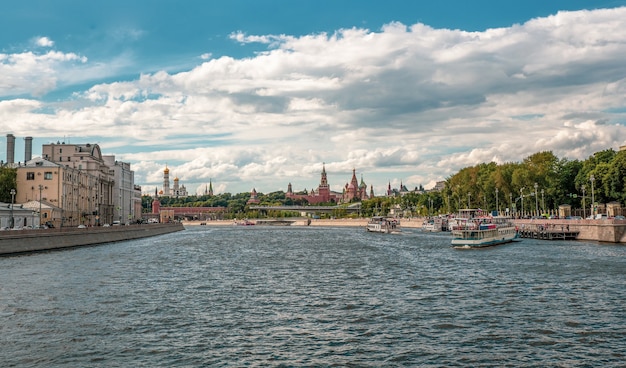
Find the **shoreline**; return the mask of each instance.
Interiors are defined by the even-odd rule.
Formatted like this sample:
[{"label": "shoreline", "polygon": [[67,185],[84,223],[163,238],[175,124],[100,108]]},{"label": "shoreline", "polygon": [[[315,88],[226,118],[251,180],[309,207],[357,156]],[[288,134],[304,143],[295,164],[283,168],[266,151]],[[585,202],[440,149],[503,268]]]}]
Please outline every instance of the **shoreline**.
[{"label": "shoreline", "polygon": [[[331,227],[365,227],[369,220],[368,218],[348,219],[310,219],[310,223],[307,225],[309,219],[303,218],[297,218],[295,219],[286,219],[284,220],[294,221],[291,226]],[[198,221],[183,221],[183,226],[233,226],[237,223],[233,220],[222,220]],[[423,218],[412,218],[408,219],[400,219],[400,226],[406,228],[422,228]],[[249,221],[256,224],[257,219],[250,219]]]}]

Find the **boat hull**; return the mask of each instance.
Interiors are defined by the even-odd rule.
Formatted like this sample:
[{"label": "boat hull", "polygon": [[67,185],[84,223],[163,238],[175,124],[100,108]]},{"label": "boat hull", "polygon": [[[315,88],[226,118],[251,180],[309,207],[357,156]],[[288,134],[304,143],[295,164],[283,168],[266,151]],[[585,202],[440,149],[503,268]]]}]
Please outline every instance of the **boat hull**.
[{"label": "boat hull", "polygon": [[460,230],[452,232],[454,237],[451,242],[452,247],[463,249],[490,247],[507,243],[514,241],[518,235],[513,227],[511,228],[507,228],[483,230]]},{"label": "boat hull", "polygon": [[395,219],[390,219],[382,217],[373,217],[366,225],[366,232],[384,233],[388,234],[395,233],[400,233],[400,226],[399,222]]}]

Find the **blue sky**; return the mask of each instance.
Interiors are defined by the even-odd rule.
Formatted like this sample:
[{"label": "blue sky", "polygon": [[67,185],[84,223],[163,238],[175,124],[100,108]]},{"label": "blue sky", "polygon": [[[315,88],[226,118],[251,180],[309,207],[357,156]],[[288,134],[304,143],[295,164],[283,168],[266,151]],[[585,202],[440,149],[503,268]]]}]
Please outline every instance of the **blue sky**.
[{"label": "blue sky", "polygon": [[[47,142],[99,143],[104,153],[130,163],[146,193],[161,185],[164,165],[192,192],[201,191],[210,179],[218,192],[270,191],[285,190],[290,181],[295,190],[317,188],[322,162],[326,165],[331,189],[341,191],[354,169],[381,194],[388,184],[430,187],[464,167],[484,162],[518,161],[538,151],[549,150],[563,158],[583,159],[594,152],[625,145],[626,73],[622,55],[626,55],[626,1],[536,1],[514,2],[478,1],[162,1],[23,1],[4,6],[0,16],[0,125],[4,134],[35,137],[33,155]],[[0,143],[0,159],[6,159],[5,142]],[[19,138],[15,160],[21,160],[21,142]]]}]

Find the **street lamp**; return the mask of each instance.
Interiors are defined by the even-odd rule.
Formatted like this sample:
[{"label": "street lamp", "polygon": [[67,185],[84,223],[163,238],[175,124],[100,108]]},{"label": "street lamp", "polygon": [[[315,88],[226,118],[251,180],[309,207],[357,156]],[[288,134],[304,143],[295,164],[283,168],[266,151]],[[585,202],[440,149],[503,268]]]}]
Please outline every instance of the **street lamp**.
[{"label": "street lamp", "polygon": [[41,223],[42,217],[41,219],[42,211],[42,195],[43,185],[39,184],[38,187],[40,193],[39,200],[39,226],[41,229]]},{"label": "street lamp", "polygon": [[496,198],[496,215],[499,215],[498,198],[498,192],[499,192],[498,188],[495,188]]},{"label": "street lamp", "polygon": [[545,213],[545,206],[544,195],[544,191],[543,187],[541,191],[542,197],[542,213]]},{"label": "street lamp", "polygon": [[470,203],[471,194],[472,193],[468,192],[468,209],[471,208],[471,201]]},{"label": "street lamp", "polygon": [[536,205],[535,216],[538,216],[538,197],[537,193],[538,185],[536,182],[534,183],[535,193]]},{"label": "street lamp", "polygon": [[519,197],[521,198],[522,202],[522,217],[524,217],[524,187],[521,187],[519,191]]},{"label": "street lamp", "polygon": [[11,203],[10,220],[10,228],[14,228],[14,220],[13,211],[14,203],[14,199],[16,192],[16,190],[11,188],[10,193],[12,197]]},{"label": "street lamp", "polygon": [[[512,211],[513,209],[512,193],[509,193],[510,200],[510,204],[509,211]],[[511,215],[510,213],[509,215]]]},{"label": "street lamp", "polygon": [[594,184],[595,178],[593,174],[590,177],[592,192],[591,212],[591,215],[594,216],[595,214],[595,209],[594,190]]}]

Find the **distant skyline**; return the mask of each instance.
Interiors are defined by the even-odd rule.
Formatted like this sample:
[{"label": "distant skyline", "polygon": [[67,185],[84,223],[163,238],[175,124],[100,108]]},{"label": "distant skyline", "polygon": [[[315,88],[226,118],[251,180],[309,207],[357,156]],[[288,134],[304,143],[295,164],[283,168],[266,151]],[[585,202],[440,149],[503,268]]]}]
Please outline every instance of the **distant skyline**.
[{"label": "distant skyline", "polygon": [[[136,181],[146,193],[162,187],[164,166],[192,193],[202,194],[211,180],[215,193],[284,190],[291,182],[294,192],[317,187],[324,162],[331,190],[340,192],[355,168],[377,195],[402,183],[411,189],[423,185],[427,190],[464,167],[494,161],[498,163],[520,161],[533,153],[549,150],[560,158],[583,159],[596,152],[626,144],[626,1],[530,1],[522,2],[466,1],[410,2],[402,0],[376,1],[191,1],[146,0],[94,2],[26,0],[5,5],[0,15],[0,125],[3,137],[10,133],[17,137],[15,161],[23,160],[23,137],[33,136],[33,156],[40,156],[42,143],[59,142],[100,144],[103,153],[132,164]],[[0,159],[6,162],[6,139],[0,139]]]}]

